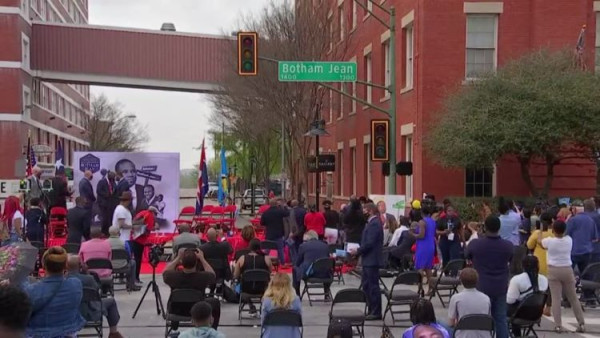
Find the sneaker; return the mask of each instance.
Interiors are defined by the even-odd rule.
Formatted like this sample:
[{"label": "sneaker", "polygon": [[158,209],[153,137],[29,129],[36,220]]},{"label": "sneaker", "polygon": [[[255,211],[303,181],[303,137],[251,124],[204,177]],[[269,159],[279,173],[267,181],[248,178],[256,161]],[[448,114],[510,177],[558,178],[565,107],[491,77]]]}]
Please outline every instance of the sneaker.
[{"label": "sneaker", "polygon": [[112,332],[114,333],[109,333],[108,338],[125,338],[118,332]]},{"label": "sneaker", "polygon": [[365,318],[366,321],[372,321],[381,320],[383,316],[379,315],[369,314],[371,315],[367,315]]}]

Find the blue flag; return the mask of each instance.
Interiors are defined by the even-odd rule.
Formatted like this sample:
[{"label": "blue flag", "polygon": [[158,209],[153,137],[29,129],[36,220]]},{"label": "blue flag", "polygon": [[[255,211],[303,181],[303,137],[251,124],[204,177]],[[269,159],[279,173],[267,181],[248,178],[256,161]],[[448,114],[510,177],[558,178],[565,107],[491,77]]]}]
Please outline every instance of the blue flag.
[{"label": "blue flag", "polygon": [[204,139],[202,143],[201,157],[199,165],[198,179],[197,184],[196,212],[196,216],[202,213],[202,209],[204,205],[204,198],[208,190],[208,177],[206,159],[204,143]]},{"label": "blue flag", "polygon": [[227,171],[227,166],[225,153],[225,149],[222,147],[220,152],[221,168],[220,178],[218,182],[218,199],[219,205],[223,206],[225,203],[225,199],[227,196],[228,189],[227,176],[228,176]]},{"label": "blue flag", "polygon": [[62,145],[60,141],[58,141],[57,146],[55,158],[56,159],[55,166],[55,176],[64,176],[65,174],[64,159],[64,153]]}]

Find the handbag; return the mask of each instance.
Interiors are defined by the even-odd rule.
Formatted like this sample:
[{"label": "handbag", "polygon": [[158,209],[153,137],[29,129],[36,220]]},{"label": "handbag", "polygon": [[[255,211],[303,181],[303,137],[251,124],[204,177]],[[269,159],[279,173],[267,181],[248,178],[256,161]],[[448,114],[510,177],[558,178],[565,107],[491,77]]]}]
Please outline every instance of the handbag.
[{"label": "handbag", "polygon": [[391,332],[390,328],[387,325],[383,324],[382,332],[381,337],[382,338],[394,338],[394,336]]}]

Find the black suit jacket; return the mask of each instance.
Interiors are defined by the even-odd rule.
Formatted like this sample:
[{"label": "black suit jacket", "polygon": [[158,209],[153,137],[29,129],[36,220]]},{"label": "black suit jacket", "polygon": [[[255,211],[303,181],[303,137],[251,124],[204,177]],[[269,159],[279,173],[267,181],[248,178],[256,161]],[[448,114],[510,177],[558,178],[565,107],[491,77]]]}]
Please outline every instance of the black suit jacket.
[{"label": "black suit jacket", "polygon": [[[313,239],[315,240],[310,240],[301,244],[299,248],[295,263],[294,264],[298,269],[297,278],[301,278],[305,273],[308,268],[317,260],[321,258],[329,258],[329,246],[324,242],[317,239]],[[315,275],[314,277],[321,278],[327,278],[330,276],[319,276]]]},{"label": "black suit jacket", "polygon": [[110,184],[106,178],[104,178],[98,182],[96,189],[98,206],[101,208],[109,208],[113,204],[114,200],[113,196],[116,189],[115,190],[113,186],[113,194],[111,194],[109,188],[109,184]]},{"label": "black suit jacket", "polygon": [[382,252],[383,248],[383,226],[380,217],[373,217],[366,225],[363,231],[360,246],[358,253],[362,258],[362,265],[365,267],[379,267],[383,266]]},{"label": "black suit jacket", "polygon": [[54,207],[61,207],[66,208],[66,199],[72,195],[68,190],[67,182],[61,178],[57,177],[52,180],[52,191],[50,191],[49,196],[50,203],[49,204],[50,210]]},{"label": "black suit jacket", "polygon": [[67,243],[81,243],[82,235],[87,241],[90,237],[90,228],[92,215],[90,209],[79,207],[70,208],[67,214],[68,234]]},{"label": "black suit jacket", "polygon": [[287,209],[274,206],[276,207],[270,207],[261,217],[261,223],[266,229],[266,236],[265,236],[267,240],[276,240],[281,239],[284,235],[284,218],[289,217],[289,212]]},{"label": "black suit jacket", "polygon": [[231,245],[225,241],[220,243],[218,242],[209,242],[204,244],[200,246],[200,249],[204,254],[205,259],[210,262],[214,260],[215,261],[220,261],[220,264],[225,268],[221,269],[215,269],[215,274],[217,279],[231,280],[231,271],[229,267],[228,260],[228,255],[233,252]]},{"label": "black suit jacket", "polygon": [[80,196],[85,198],[87,202],[86,201],[86,205],[85,205],[87,209],[91,209],[93,205],[96,200],[96,198],[94,194],[93,188],[90,182],[87,178],[83,178],[79,183],[79,194]]}]

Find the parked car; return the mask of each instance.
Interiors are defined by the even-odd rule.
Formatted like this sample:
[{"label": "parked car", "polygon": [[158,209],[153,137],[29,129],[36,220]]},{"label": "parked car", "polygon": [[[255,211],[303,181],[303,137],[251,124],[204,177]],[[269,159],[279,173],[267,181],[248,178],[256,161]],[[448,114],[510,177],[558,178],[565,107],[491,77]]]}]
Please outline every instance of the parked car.
[{"label": "parked car", "polygon": [[[259,206],[267,203],[267,196],[264,190],[260,189],[255,189],[254,198],[254,204],[255,206]],[[243,195],[242,202],[242,209],[246,209],[251,208],[252,204],[251,195],[251,189],[246,189]]]}]

